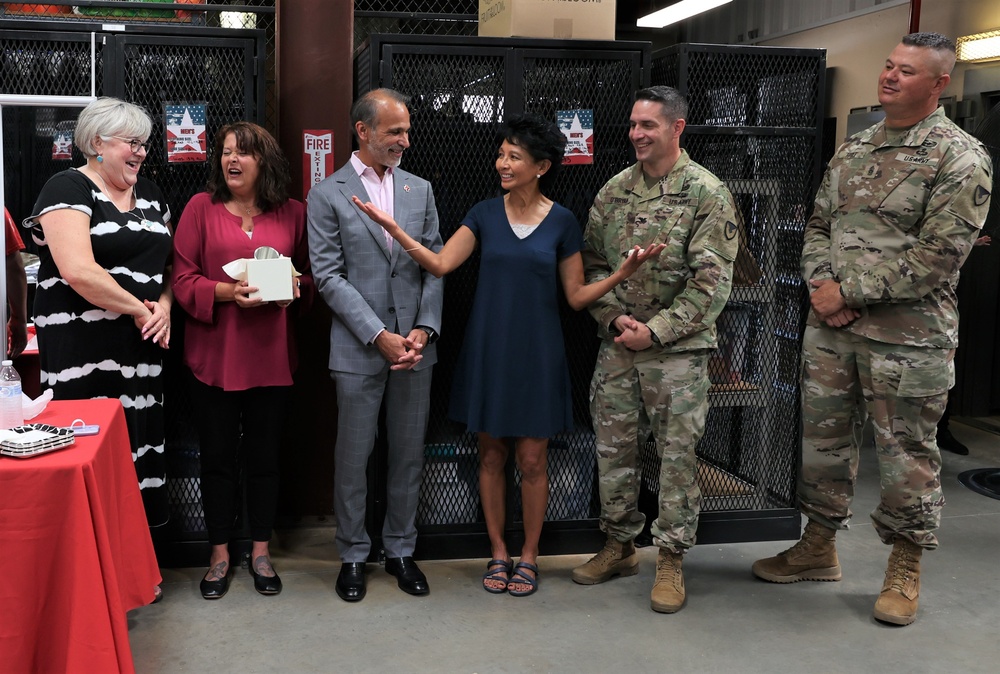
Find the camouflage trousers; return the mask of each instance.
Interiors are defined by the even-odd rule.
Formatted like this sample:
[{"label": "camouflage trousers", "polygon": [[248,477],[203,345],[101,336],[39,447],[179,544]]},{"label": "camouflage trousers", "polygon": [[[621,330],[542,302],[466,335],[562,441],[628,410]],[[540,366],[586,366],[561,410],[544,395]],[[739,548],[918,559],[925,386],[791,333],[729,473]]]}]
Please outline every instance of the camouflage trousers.
[{"label": "camouflage trousers", "polygon": [[866,414],[871,418],[880,475],[881,499],[871,516],[880,539],[889,544],[898,535],[928,550],[937,547],[936,534],[944,501],[940,480],[941,457],[936,442],[936,426],[947,404],[947,392],[954,383],[954,350],[882,343],[826,326],[806,328],[803,349],[803,456],[798,488],[801,509],[808,517],[834,529],[845,529],[852,514],[850,507],[856,481],[862,429]]},{"label": "camouflage trousers", "polygon": [[637,509],[640,486],[640,449],[651,433],[656,445],[659,473],[659,493],[658,516],[650,527],[657,546],[681,553],[694,545],[702,494],[695,480],[696,468],[695,447],[704,432],[708,407],[708,350],[664,354],[657,346],[637,353],[605,340],[601,346],[591,388],[591,409],[595,429],[601,506],[600,529],[620,541],[632,540],[644,529],[645,515]]}]

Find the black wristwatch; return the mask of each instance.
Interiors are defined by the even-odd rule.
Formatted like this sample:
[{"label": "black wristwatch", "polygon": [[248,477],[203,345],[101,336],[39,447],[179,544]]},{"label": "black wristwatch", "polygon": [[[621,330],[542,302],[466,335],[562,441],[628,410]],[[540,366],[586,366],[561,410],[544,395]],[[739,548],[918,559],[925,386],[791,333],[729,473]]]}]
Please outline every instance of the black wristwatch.
[{"label": "black wristwatch", "polygon": [[415,326],[419,329],[423,331],[427,334],[428,338],[427,344],[433,343],[436,340],[438,336],[435,330],[431,328],[424,326]]}]

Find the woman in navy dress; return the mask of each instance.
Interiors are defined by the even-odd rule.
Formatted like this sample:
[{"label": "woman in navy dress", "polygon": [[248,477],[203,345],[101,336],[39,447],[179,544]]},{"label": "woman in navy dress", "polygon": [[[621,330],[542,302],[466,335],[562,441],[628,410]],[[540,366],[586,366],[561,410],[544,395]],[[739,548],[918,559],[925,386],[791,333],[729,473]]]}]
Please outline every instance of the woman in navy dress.
[{"label": "woman in navy dress", "polygon": [[[662,245],[633,253],[613,276],[585,286],[580,250],[583,244],[579,225],[573,213],[544,196],[561,164],[566,139],[555,123],[527,114],[511,119],[499,132],[496,166],[505,195],[473,205],[458,229],[437,254],[420,245],[383,212],[354,198],[356,203],[379,224],[424,268],[439,277],[459,267],[480,244],[481,264],[475,298],[453,384],[449,417],[464,424],[478,436],[480,494],[493,554],[482,582],[487,592],[526,596],[536,591],[538,543],[548,501],[547,452],[548,438],[573,426],[570,383],[558,307],[559,285],[572,308],[580,310],[626,279],[645,260],[662,251]],[[509,453],[508,438],[512,439],[521,481],[524,534],[521,559],[514,566],[504,540],[506,494],[504,469]]]}]

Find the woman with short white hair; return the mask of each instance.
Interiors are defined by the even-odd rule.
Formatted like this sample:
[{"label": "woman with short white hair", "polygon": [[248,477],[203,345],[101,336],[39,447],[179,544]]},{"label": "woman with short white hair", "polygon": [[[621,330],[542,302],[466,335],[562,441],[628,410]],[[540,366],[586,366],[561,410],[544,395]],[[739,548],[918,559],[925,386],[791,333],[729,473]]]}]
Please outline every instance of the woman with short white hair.
[{"label": "woman with short white hair", "polygon": [[[25,222],[39,248],[40,263],[33,315],[38,338],[42,389],[52,389],[55,399],[117,398],[123,403],[137,476],[150,526],[164,525],[168,517],[168,501],[165,486],[162,350],[169,347],[171,296],[166,268],[171,250],[170,211],[160,187],[138,174],[148,152],[152,121],[142,108],[114,98],[99,98],[84,108],[77,121],[74,142],[86,158],[85,165],[57,173],[44,184],[30,216]],[[158,587],[150,599],[157,601],[162,595]]]}]

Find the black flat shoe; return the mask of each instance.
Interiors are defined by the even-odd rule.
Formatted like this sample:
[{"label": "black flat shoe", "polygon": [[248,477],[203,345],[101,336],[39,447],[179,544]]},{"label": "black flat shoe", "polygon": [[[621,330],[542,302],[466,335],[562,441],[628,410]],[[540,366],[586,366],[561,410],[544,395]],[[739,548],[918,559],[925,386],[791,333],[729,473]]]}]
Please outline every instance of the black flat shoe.
[{"label": "black flat shoe", "polygon": [[[276,573],[272,576],[264,576],[257,573],[254,568],[257,560],[254,560],[249,566],[249,572],[254,580],[254,588],[259,594],[266,595],[278,595],[282,590],[282,583],[279,576]],[[261,556],[256,559],[261,559]]]},{"label": "black flat shoe", "polygon": [[411,556],[395,558],[386,558],[385,567],[386,572],[397,578],[398,587],[408,594],[415,595],[425,595],[429,593],[429,588],[426,577],[416,564]]},{"label": "black flat shoe", "polygon": [[203,578],[200,583],[200,589],[202,597],[207,600],[212,600],[221,599],[228,592],[231,574],[228,571],[223,577],[217,580],[208,580]]},{"label": "black flat shoe", "polygon": [[336,591],[339,597],[345,601],[350,602],[356,602],[360,601],[365,597],[366,591],[365,563],[350,563],[346,562],[342,564],[336,583]]}]

